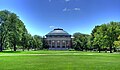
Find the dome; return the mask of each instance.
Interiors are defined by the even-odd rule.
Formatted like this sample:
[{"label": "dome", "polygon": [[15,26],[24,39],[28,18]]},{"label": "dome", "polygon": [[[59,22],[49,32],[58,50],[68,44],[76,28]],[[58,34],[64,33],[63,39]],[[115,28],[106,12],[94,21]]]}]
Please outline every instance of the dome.
[{"label": "dome", "polygon": [[65,31],[63,29],[57,28],[47,34],[46,36],[51,35],[64,35],[67,36],[65,35],[70,36],[70,34],[69,34]]}]

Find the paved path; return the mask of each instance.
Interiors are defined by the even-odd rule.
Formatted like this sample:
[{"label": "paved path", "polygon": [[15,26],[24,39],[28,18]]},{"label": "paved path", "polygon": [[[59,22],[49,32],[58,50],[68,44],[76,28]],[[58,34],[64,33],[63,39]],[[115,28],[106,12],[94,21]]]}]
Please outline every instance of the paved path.
[{"label": "paved path", "polygon": [[62,55],[60,56],[65,55],[72,55],[70,56],[74,55],[78,56],[77,55],[79,56],[80,55],[87,55],[91,56],[96,55],[101,55],[110,56],[116,54],[120,54],[120,53],[116,53],[108,54],[96,53],[98,54],[90,53],[85,54],[79,53],[65,53],[53,54],[21,54],[9,53],[0,53],[0,56],[42,56],[51,55],[55,56],[59,55],[57,56]]},{"label": "paved path", "polygon": [[53,54],[16,54],[12,53],[14,54],[10,53],[1,53],[0,56],[36,56],[49,55],[56,55],[54,56],[61,55],[94,55],[92,54],[87,54],[75,53],[65,53]]}]

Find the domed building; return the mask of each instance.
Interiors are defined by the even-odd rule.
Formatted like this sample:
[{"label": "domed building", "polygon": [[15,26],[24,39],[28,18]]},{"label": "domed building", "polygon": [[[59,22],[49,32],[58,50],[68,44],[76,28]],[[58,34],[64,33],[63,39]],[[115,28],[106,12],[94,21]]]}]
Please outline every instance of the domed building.
[{"label": "domed building", "polygon": [[71,41],[71,35],[62,29],[58,28],[56,29],[55,29],[47,34],[44,36],[46,36],[46,40],[48,44],[49,48],[49,49],[56,50],[63,50],[71,48],[72,41],[71,43],[72,39]]}]

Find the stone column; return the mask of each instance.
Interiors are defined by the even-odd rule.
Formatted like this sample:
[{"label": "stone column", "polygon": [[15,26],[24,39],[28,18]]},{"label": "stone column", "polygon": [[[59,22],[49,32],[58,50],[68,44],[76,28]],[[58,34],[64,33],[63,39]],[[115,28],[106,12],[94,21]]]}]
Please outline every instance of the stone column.
[{"label": "stone column", "polygon": [[62,48],[62,40],[60,40],[60,48]]},{"label": "stone column", "polygon": [[52,47],[52,39],[51,41],[51,49]]},{"label": "stone column", "polygon": [[55,48],[57,48],[57,41],[55,39]]}]

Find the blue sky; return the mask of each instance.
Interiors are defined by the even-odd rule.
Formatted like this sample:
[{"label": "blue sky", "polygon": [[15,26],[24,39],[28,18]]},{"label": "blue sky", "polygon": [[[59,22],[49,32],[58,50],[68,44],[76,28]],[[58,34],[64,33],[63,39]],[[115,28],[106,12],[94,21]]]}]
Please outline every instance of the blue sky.
[{"label": "blue sky", "polygon": [[5,9],[10,11],[16,13],[19,17],[24,23],[26,27],[29,30],[27,31],[33,35],[37,34],[42,36],[46,34],[55,28],[62,28],[69,33],[72,34],[76,32],[80,32],[86,34],[90,34],[93,28],[97,25],[104,24],[102,23],[107,23],[111,21],[120,21],[120,0],[0,0],[0,10],[5,10]]}]

